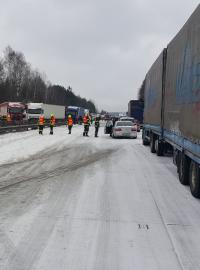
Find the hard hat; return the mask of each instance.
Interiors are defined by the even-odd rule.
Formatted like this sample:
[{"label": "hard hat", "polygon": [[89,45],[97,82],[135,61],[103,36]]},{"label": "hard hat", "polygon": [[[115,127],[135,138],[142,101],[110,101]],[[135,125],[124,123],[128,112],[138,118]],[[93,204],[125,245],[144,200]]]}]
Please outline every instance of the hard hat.
[{"label": "hard hat", "polygon": [[51,114],[51,117],[55,116],[53,115],[55,114]]},{"label": "hard hat", "polygon": [[69,115],[68,114],[68,118],[71,118],[73,116]]}]

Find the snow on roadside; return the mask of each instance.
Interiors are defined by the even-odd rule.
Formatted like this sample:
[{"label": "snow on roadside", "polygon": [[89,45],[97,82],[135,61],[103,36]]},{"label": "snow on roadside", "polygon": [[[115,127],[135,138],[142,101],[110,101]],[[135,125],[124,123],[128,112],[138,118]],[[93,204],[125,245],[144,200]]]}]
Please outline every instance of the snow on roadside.
[{"label": "snow on roadside", "polygon": [[[44,151],[48,151],[52,149],[60,150],[64,147],[69,146],[85,144],[88,139],[87,144],[93,144],[92,151],[104,150],[105,149],[107,150],[115,148],[122,144],[129,147],[133,144],[141,143],[136,140],[114,140],[108,135],[104,135],[104,128],[102,125],[99,132],[99,138],[94,138],[94,126],[90,127],[89,136],[91,137],[87,138],[82,136],[83,126],[74,126],[72,131],[72,135],[68,135],[68,131],[66,127],[62,126],[63,127],[56,127],[54,130],[54,136],[49,135],[49,128],[44,129],[44,135],[42,136],[38,134],[38,130],[31,130],[26,132],[12,133],[5,134],[0,136],[0,165],[21,161],[28,159],[35,155]],[[141,138],[140,134],[138,137]]]},{"label": "snow on roadside", "polygon": [[[37,130],[33,130],[25,132],[17,133],[10,133],[0,136],[0,165],[4,164],[18,161],[29,158],[37,153],[54,147],[59,149],[62,146],[69,144],[74,138],[74,136],[69,136],[66,127],[56,127],[53,136],[49,135],[49,129],[44,129],[44,136],[39,135]],[[73,127],[73,134],[80,135],[82,130],[78,127]]]}]

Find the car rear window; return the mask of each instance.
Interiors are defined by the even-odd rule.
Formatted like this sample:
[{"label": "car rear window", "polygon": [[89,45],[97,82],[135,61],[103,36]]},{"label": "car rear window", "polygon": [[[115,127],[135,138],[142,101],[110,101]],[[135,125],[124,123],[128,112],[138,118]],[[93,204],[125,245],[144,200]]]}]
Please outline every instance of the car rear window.
[{"label": "car rear window", "polygon": [[117,121],[116,126],[120,127],[119,126],[121,127],[126,126],[133,126],[133,123],[130,121],[120,121],[122,122],[118,122]]},{"label": "car rear window", "polygon": [[133,122],[134,120],[134,118],[121,118],[120,121],[129,121]]}]

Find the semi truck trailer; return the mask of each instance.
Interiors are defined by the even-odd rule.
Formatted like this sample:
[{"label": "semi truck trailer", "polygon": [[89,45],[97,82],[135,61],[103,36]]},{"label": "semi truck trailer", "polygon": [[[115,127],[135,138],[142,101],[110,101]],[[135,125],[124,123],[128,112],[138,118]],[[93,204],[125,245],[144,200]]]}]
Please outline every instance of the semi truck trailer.
[{"label": "semi truck trailer", "polygon": [[128,116],[131,117],[132,117],[138,121],[140,125],[143,123],[143,114],[144,106],[144,102],[139,100],[130,100],[128,106]]},{"label": "semi truck trailer", "polygon": [[54,114],[56,120],[64,120],[65,118],[65,106],[56,105],[40,103],[28,103],[27,106],[27,112],[28,122],[31,123],[37,123],[40,115],[43,114],[45,119],[48,120],[50,119],[51,114]]},{"label": "semi truck trailer", "polygon": [[25,123],[27,119],[26,110],[26,106],[24,103],[18,102],[5,102],[0,104],[0,113],[1,123],[12,124],[20,124]]},{"label": "semi truck trailer", "polygon": [[180,182],[184,185],[189,184],[192,195],[197,198],[200,198],[200,106],[200,17],[200,4],[195,11],[177,35],[168,45],[163,51],[152,66],[146,76],[145,81],[144,123],[143,128],[143,145],[150,144],[150,148],[152,153],[156,152],[159,156],[164,154],[169,149],[173,151],[173,160],[177,167]]},{"label": "semi truck trailer", "polygon": [[68,106],[66,109],[66,117],[68,117],[68,115],[71,115],[74,123],[77,124],[77,123],[82,124],[84,115],[85,113],[85,109],[81,107],[73,106]]}]

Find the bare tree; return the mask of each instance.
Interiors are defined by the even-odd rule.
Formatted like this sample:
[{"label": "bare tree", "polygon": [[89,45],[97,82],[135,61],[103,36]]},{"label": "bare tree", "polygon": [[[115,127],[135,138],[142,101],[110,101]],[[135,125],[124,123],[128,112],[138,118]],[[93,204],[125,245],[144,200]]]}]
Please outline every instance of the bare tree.
[{"label": "bare tree", "polygon": [[19,52],[15,52],[11,47],[7,47],[4,54],[4,63],[6,74],[7,79],[12,89],[11,90],[11,91],[16,93],[11,93],[18,99],[22,94],[23,88],[23,84],[26,77],[29,72],[29,66],[26,62],[25,58],[23,54]]},{"label": "bare tree", "polygon": [[85,99],[75,95],[70,86],[66,90],[63,86],[55,85],[51,85],[51,83],[46,81],[46,75],[38,71],[31,68],[31,65],[26,62],[24,55],[20,52],[16,52],[9,46],[5,49],[3,61],[0,59],[0,101],[11,101],[34,102],[42,102],[51,104],[62,105],[66,106],[71,105],[83,107],[88,109],[92,112],[97,111],[96,107],[93,101]]},{"label": "bare tree", "polygon": [[5,80],[5,71],[3,63],[3,61],[4,60],[0,59],[0,84],[2,84]]}]

